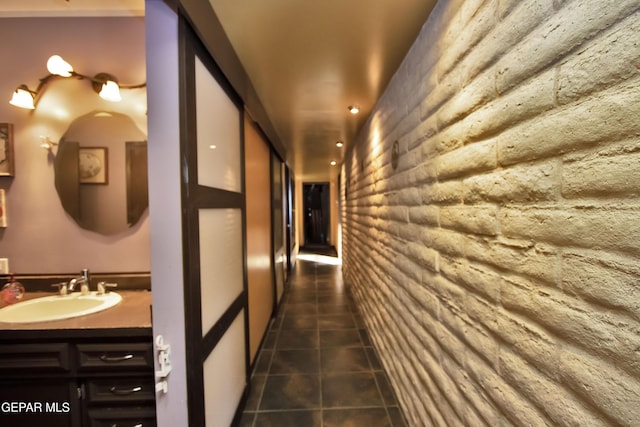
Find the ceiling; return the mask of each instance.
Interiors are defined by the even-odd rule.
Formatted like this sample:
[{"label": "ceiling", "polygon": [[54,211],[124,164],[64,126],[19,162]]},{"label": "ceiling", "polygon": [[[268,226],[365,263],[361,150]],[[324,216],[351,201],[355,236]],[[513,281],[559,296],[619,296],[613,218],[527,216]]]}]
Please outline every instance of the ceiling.
[{"label": "ceiling", "polygon": [[[436,0],[306,0],[209,0],[253,85],[277,133],[287,150],[287,163],[293,168],[296,178],[309,182],[327,181],[338,174],[343,156],[417,36]],[[144,0],[1,0],[0,16],[138,16],[144,13]],[[354,116],[347,110],[350,105],[360,106],[360,113]],[[338,149],[336,141],[342,141],[346,146]],[[330,161],[337,161],[337,166],[331,166]]]},{"label": "ceiling", "polygon": [[[320,1],[282,0],[209,0],[247,73],[276,131],[288,150],[288,162],[293,168],[297,178],[307,181],[325,181],[338,174],[343,154],[357,133],[416,38],[434,4],[435,0],[324,0]],[[355,116],[349,113],[348,106],[359,105],[361,112]],[[342,149],[336,147],[337,140],[346,144]],[[337,167],[329,165],[332,160],[338,162]]]}]

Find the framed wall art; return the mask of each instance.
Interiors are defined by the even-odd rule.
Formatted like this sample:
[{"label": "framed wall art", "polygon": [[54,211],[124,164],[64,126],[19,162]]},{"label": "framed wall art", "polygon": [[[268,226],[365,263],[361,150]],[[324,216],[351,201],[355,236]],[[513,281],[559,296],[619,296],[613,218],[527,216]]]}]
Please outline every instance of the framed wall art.
[{"label": "framed wall art", "polygon": [[80,184],[108,184],[108,151],[107,147],[79,147],[78,159],[79,175],[79,180]]},{"label": "framed wall art", "polygon": [[0,228],[6,228],[7,226],[7,218],[5,200],[5,191],[4,189],[0,189]]},{"label": "framed wall art", "polygon": [[0,123],[0,177],[5,176],[14,176],[14,158],[13,135],[13,128],[12,124],[6,123]]}]

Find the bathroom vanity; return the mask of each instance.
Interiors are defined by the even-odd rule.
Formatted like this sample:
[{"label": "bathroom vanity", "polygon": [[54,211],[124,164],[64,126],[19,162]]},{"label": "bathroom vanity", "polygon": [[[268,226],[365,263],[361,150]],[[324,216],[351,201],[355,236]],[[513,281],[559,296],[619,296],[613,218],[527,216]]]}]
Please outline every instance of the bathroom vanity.
[{"label": "bathroom vanity", "polygon": [[[112,427],[155,426],[155,396],[152,336],[150,307],[152,294],[147,291],[122,291],[122,303],[105,311],[76,318],[47,322],[15,324],[0,323],[0,426],[57,426],[72,427],[89,426],[93,427],[104,426]],[[37,297],[39,293],[25,294],[29,298]]]}]

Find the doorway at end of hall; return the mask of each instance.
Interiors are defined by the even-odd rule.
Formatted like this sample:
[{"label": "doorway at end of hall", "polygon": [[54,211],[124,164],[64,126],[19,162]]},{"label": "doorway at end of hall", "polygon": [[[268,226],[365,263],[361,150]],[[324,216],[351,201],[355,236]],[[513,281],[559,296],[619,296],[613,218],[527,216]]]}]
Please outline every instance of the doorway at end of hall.
[{"label": "doorway at end of hall", "polygon": [[329,183],[303,183],[304,217],[303,223],[304,229],[304,247],[329,246],[330,220],[330,190]]}]

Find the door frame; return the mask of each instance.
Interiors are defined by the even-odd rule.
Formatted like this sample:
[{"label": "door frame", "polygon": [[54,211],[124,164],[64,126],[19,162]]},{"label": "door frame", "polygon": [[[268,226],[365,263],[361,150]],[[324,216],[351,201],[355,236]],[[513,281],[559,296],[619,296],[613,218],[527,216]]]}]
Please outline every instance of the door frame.
[{"label": "door frame", "polygon": [[[334,243],[331,241],[331,183],[327,181],[328,182],[302,182],[302,198],[303,222],[301,225],[303,229],[303,241],[302,246],[309,246],[307,231],[307,202],[305,190],[308,186],[317,185],[321,186],[326,189],[328,200],[325,212],[324,206],[320,209],[328,216],[326,221],[327,225],[325,240],[325,244],[316,244],[330,246]],[[311,243],[312,245],[316,245],[315,243]]]},{"label": "door frame", "polygon": [[[185,196],[191,197],[196,206],[215,207],[215,201],[200,200],[207,195],[196,186],[187,156],[188,122],[185,117],[187,101],[195,103],[192,86],[190,93],[184,76],[188,70],[185,64],[185,29],[192,20],[188,17],[184,4],[155,0],[145,0],[145,28],[147,69],[151,71],[147,76],[149,163],[149,195],[152,296],[152,326],[154,337],[163,339],[163,343],[170,346],[171,369],[168,375],[160,373],[160,341],[154,340],[154,357],[157,385],[166,386],[166,393],[160,390],[156,395],[157,422],[159,427],[168,427],[190,425],[196,427],[206,425],[202,376],[204,359],[222,335],[231,314],[223,314],[214,327],[203,336],[201,320],[193,311],[201,311],[196,302],[198,292],[192,284],[198,280],[192,272],[193,244],[187,241],[190,232],[197,237],[197,232],[188,224],[195,208],[184,207]],[[236,389],[243,392],[239,402],[233,397],[234,408],[229,407],[228,417],[236,424],[248,393],[250,372],[248,368],[249,350],[247,327],[246,224],[243,216],[242,221],[243,274],[242,293],[226,311],[233,314],[244,308],[244,315],[235,319],[244,321],[244,331],[237,330],[238,354],[244,354],[244,360],[235,359],[237,372],[242,376],[242,391],[239,376]],[[243,105],[218,68],[214,67],[218,81],[232,97],[238,109],[240,132],[243,132],[242,123]],[[188,1],[190,11],[202,9],[198,19],[212,15],[210,4]],[[210,46],[205,50],[199,42],[198,47],[207,54],[200,55],[200,61],[215,64]],[[244,174],[242,169],[240,175],[243,181],[241,195],[230,196],[229,200],[241,204],[244,211]],[[200,39],[202,29],[193,32]],[[244,140],[242,135],[239,148],[243,150]],[[244,168],[244,162],[241,158],[240,167]]]}]

